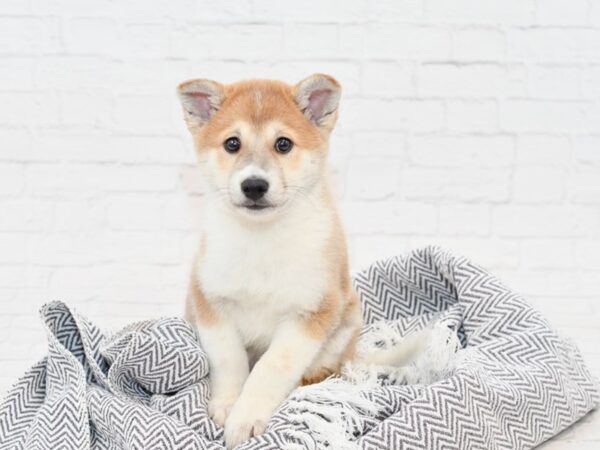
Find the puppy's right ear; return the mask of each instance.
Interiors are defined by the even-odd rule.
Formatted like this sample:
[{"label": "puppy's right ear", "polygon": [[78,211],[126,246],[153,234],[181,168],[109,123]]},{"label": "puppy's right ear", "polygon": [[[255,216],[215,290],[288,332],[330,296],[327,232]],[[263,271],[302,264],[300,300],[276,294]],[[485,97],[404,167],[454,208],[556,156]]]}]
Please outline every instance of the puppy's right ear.
[{"label": "puppy's right ear", "polygon": [[224,90],[222,85],[214,81],[203,79],[196,79],[181,83],[177,89],[178,96],[181,102],[184,112],[186,121],[190,130],[194,128],[199,128],[208,122],[219,109],[224,97]]},{"label": "puppy's right ear", "polygon": [[306,78],[293,87],[294,96],[300,109],[309,120],[322,129],[331,130],[335,124],[337,117],[338,106],[341,94],[341,86],[334,78],[328,75],[317,73]]}]

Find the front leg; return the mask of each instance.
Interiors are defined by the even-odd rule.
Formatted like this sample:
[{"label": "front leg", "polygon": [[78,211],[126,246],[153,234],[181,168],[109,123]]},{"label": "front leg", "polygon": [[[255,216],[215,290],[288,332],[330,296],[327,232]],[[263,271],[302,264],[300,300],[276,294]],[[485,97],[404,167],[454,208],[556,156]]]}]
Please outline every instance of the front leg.
[{"label": "front leg", "polygon": [[217,325],[205,328],[199,327],[200,338],[208,357],[210,368],[210,379],[211,395],[208,406],[209,414],[214,421],[222,427],[225,423],[226,419],[239,396],[249,372],[249,367],[247,354],[238,333],[233,324],[223,318]]},{"label": "front leg", "polygon": [[263,432],[268,421],[287,396],[299,383],[303,375],[322,347],[325,337],[324,333],[316,333],[303,321],[288,321],[279,326],[269,348],[254,367],[245,384],[242,393],[231,411],[225,425],[225,440],[228,448],[232,448],[244,441]]},{"label": "front leg", "polygon": [[234,324],[226,318],[212,305],[206,299],[197,280],[192,276],[188,297],[188,302],[195,306],[198,330],[202,346],[208,357],[210,369],[209,375],[210,379],[211,395],[208,406],[209,415],[218,425],[223,426],[230,411],[239,396],[249,372],[248,357],[241,338]]}]

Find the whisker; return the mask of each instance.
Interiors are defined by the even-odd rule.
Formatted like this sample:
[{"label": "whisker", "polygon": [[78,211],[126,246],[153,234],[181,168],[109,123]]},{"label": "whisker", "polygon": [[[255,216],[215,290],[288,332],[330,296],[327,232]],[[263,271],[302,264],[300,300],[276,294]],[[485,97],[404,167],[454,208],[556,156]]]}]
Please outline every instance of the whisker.
[{"label": "whisker", "polygon": [[315,208],[317,207],[317,203],[316,203],[314,198],[309,194],[303,186],[291,185],[284,185],[285,188],[290,190],[294,195],[295,197],[306,201],[310,204]]}]

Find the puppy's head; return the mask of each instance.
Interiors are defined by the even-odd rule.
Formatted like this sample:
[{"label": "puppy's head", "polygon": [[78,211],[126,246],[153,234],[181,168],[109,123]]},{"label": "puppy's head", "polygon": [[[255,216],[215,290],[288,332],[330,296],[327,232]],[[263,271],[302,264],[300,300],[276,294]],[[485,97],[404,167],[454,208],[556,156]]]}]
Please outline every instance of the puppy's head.
[{"label": "puppy's head", "polygon": [[177,90],[182,104],[187,125],[193,137],[202,168],[209,185],[219,201],[242,217],[253,219],[273,217],[295,202],[306,198],[323,176],[328,145],[328,137],[336,122],[341,88],[336,80],[327,75],[315,74],[292,86],[277,81],[265,80],[246,81],[227,85],[204,79],[193,80],[182,83]]}]

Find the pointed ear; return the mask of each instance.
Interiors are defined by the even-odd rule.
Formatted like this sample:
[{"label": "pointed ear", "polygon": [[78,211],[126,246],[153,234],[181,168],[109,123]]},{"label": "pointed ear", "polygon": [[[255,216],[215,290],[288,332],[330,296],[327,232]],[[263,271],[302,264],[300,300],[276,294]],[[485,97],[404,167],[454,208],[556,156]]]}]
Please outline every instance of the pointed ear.
[{"label": "pointed ear", "polygon": [[341,94],[341,86],[333,77],[323,74],[314,74],[301,81],[292,89],[297,103],[300,109],[310,121],[322,128],[331,129],[336,123],[339,101]]},{"label": "pointed ear", "polygon": [[196,79],[181,83],[178,87],[177,92],[183,108],[187,124],[190,129],[200,127],[208,122],[220,107],[224,97],[224,90],[222,85],[214,81],[203,79]]}]

